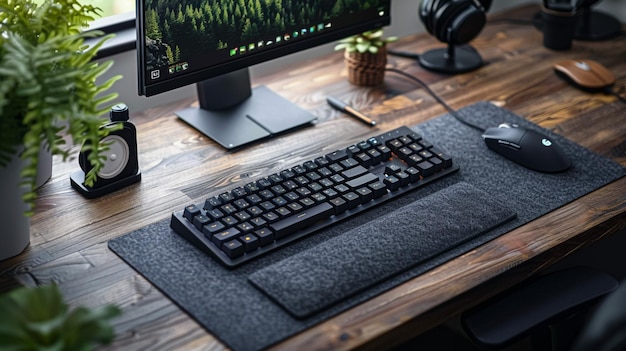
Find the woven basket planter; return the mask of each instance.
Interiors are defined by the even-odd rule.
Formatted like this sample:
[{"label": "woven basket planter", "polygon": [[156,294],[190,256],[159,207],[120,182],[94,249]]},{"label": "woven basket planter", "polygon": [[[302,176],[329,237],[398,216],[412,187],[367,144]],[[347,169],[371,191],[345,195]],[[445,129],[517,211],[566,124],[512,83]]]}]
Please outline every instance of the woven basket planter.
[{"label": "woven basket planter", "polygon": [[348,80],[353,84],[361,86],[374,86],[381,85],[384,80],[385,68],[387,61],[387,52],[386,47],[381,47],[376,54],[368,53],[351,52],[345,51],[344,56],[344,60],[346,65],[348,76]]}]

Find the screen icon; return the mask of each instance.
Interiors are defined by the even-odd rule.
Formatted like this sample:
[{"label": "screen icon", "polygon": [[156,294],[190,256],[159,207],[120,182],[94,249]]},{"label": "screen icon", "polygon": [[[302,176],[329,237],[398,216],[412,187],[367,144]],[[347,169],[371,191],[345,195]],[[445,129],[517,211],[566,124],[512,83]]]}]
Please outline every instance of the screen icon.
[{"label": "screen icon", "polygon": [[150,75],[152,80],[160,78],[160,70],[154,70],[152,71],[151,71]]}]

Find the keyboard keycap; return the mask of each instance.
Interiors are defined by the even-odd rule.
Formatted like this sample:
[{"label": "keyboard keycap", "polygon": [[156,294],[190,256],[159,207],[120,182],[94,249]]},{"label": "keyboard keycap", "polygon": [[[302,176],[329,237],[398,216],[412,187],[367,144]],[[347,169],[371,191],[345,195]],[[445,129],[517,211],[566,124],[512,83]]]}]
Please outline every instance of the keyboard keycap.
[{"label": "keyboard keycap", "polygon": [[272,231],[270,229],[266,228],[262,228],[254,232],[254,233],[259,239],[260,246],[265,246],[270,244],[274,242],[274,235]]},{"label": "keyboard keycap", "polygon": [[347,158],[348,158],[348,153],[344,150],[337,150],[337,151],[330,153],[326,155],[326,158],[329,162],[334,163],[338,162]]},{"label": "keyboard keycap", "polygon": [[211,239],[213,235],[225,229],[227,227],[221,222],[214,222],[204,226],[202,230],[205,235],[210,239]]},{"label": "keyboard keycap", "polygon": [[352,188],[350,189],[355,189],[378,180],[377,176],[371,173],[367,173],[355,179],[351,180],[346,183],[348,187]]},{"label": "keyboard keycap", "polygon": [[358,166],[354,167],[342,172],[341,175],[346,178],[348,179],[352,179],[356,177],[360,176],[366,173],[367,169],[362,166]]},{"label": "keyboard keycap", "polygon": [[289,217],[271,224],[270,227],[274,232],[276,236],[276,240],[282,238],[300,229],[310,225],[323,218],[329,217],[333,212],[333,207],[328,203],[322,203],[304,211],[294,216]]},{"label": "keyboard keycap", "polygon": [[241,236],[239,239],[242,243],[246,252],[249,252],[254,250],[260,246],[260,243],[256,236],[252,234],[248,234],[248,235]]},{"label": "keyboard keycap", "polygon": [[245,249],[243,245],[240,241],[236,240],[232,240],[232,241],[227,242],[224,246],[222,250],[229,256],[227,257],[234,258],[242,255],[245,253]]},{"label": "keyboard keycap", "polygon": [[433,164],[428,161],[423,161],[414,166],[416,167],[415,168],[419,169],[423,176],[427,177],[434,174],[435,172],[435,168]]},{"label": "keyboard keycap", "polygon": [[234,228],[230,228],[218,233],[213,235],[213,242],[221,248],[222,244],[231,240],[239,236],[241,233],[238,229]]},{"label": "keyboard keycap", "polygon": [[193,218],[201,213],[200,209],[195,205],[190,205],[186,207],[185,208],[183,217],[190,221],[193,221]]}]

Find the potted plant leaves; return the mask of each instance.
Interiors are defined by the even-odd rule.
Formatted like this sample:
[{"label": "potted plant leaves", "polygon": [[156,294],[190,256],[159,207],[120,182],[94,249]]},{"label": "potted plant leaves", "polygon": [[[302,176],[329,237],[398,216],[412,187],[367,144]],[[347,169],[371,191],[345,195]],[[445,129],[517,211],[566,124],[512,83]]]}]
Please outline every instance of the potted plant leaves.
[{"label": "potted plant leaves", "polygon": [[51,155],[59,155],[65,159],[69,156],[71,145],[67,146],[67,139],[71,138],[74,144],[81,145],[92,151],[89,160],[94,167],[87,177],[86,183],[93,182],[104,163],[102,151],[107,147],[98,142],[109,130],[100,128],[106,120],[102,117],[111,109],[108,103],[117,96],[106,92],[119,77],[114,77],[98,85],[95,79],[108,70],[112,63],[99,64],[92,60],[102,44],[109,37],[104,37],[92,46],[85,45],[85,40],[101,33],[83,31],[98,14],[99,9],[91,5],[82,5],[79,0],[44,0],[38,4],[30,0],[0,0],[0,194],[0,220],[5,227],[0,235],[0,260],[19,254],[29,244],[30,232],[28,216],[32,214],[32,207],[36,196],[35,186],[40,150],[45,147]]},{"label": "potted plant leaves", "polygon": [[108,320],[120,314],[120,309],[112,305],[108,305],[92,309],[81,307],[70,309],[63,299],[59,288],[55,285],[47,285],[34,288],[22,287],[0,296],[0,348],[4,350],[20,350],[24,351],[51,350],[91,350],[96,344],[108,344],[114,339],[114,333],[112,327],[108,324]]}]

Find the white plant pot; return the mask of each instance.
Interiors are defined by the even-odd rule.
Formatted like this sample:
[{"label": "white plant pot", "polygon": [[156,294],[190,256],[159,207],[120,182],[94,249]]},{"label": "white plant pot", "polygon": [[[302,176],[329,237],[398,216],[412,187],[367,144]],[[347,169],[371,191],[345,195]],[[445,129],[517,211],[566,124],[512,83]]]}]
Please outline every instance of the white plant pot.
[{"label": "white plant pot", "polygon": [[26,162],[15,155],[7,166],[0,168],[0,223],[2,223],[0,231],[0,260],[4,260],[19,254],[27,247],[30,241],[30,219],[24,215],[29,206],[21,199],[26,189],[18,184],[21,182],[20,174]]}]

